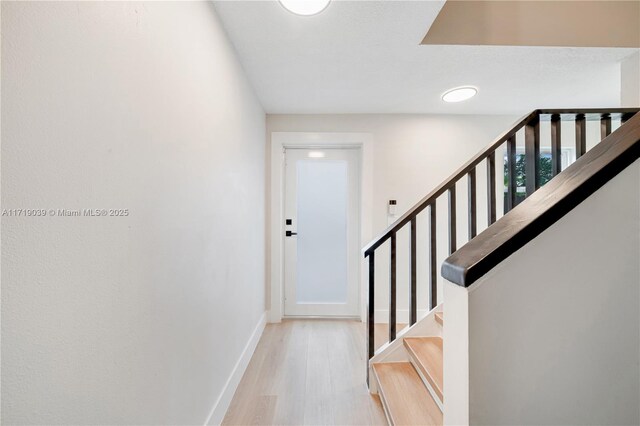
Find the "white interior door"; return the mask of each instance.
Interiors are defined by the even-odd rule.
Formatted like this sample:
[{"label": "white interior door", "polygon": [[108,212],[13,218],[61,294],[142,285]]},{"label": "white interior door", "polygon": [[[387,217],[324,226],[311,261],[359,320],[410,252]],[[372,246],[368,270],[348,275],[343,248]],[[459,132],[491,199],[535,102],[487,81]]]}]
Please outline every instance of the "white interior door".
[{"label": "white interior door", "polygon": [[284,239],[285,269],[284,316],[358,316],[359,266],[359,190],[360,180],[359,149],[285,149],[285,234]]}]

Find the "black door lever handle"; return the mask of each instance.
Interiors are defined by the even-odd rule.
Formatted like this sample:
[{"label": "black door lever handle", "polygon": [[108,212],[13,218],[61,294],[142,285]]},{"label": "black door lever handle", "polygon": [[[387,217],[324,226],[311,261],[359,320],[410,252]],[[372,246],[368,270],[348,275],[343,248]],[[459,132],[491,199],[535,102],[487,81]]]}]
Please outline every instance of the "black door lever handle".
[{"label": "black door lever handle", "polygon": [[290,237],[298,234],[295,232],[289,231],[287,230],[285,235],[287,236],[285,237]]}]

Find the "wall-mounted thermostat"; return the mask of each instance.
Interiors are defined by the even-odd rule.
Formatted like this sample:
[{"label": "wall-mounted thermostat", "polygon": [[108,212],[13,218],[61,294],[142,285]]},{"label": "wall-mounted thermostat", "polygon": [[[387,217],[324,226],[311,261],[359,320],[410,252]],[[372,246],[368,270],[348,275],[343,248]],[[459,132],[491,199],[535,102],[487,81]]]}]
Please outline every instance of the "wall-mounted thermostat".
[{"label": "wall-mounted thermostat", "polygon": [[388,207],[388,214],[391,216],[395,216],[396,214],[396,210],[397,204],[396,200],[389,200]]}]

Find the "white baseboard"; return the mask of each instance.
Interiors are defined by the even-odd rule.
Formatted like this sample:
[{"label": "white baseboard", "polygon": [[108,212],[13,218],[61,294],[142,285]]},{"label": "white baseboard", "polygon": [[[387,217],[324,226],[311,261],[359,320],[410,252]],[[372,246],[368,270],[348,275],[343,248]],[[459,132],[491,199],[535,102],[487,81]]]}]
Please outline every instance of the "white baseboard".
[{"label": "white baseboard", "polygon": [[264,312],[260,318],[239,359],[233,369],[220,395],[214,405],[204,425],[220,425],[222,422],[231,402],[237,388],[249,363],[266,325],[266,312]]},{"label": "white baseboard", "polygon": [[[374,323],[389,323],[389,309],[376,309],[375,312]],[[409,320],[409,309],[398,309],[396,312],[396,324],[408,324]],[[429,311],[424,309],[419,309],[417,312],[417,316],[418,320],[424,317]]]}]

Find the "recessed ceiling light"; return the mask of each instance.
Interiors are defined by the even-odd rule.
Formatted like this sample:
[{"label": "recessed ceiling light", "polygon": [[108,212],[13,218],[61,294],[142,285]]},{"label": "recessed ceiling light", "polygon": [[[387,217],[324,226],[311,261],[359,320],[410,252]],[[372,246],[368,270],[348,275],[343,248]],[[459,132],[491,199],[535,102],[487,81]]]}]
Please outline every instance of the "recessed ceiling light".
[{"label": "recessed ceiling light", "polygon": [[449,90],[442,95],[443,101],[451,103],[459,102],[467,100],[471,98],[477,94],[478,90],[474,87],[468,86],[460,87]]},{"label": "recessed ceiling light", "polygon": [[298,15],[308,16],[317,14],[323,11],[327,7],[331,0],[279,0],[280,4],[286,9],[291,12]]},{"label": "recessed ceiling light", "polygon": [[325,153],[321,151],[311,151],[308,153],[308,157],[311,158],[323,158],[325,157]]}]

